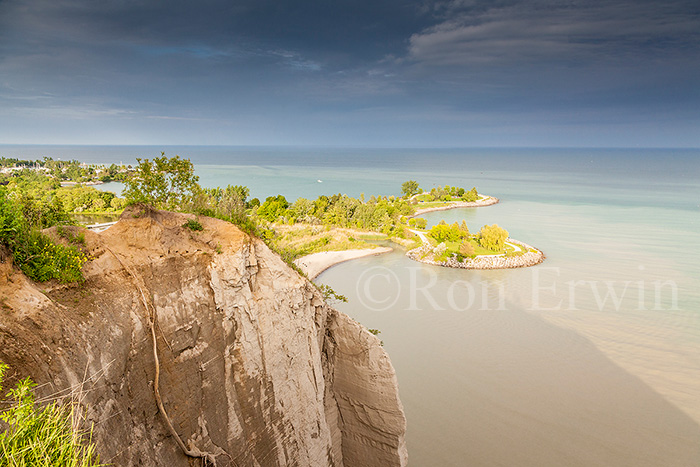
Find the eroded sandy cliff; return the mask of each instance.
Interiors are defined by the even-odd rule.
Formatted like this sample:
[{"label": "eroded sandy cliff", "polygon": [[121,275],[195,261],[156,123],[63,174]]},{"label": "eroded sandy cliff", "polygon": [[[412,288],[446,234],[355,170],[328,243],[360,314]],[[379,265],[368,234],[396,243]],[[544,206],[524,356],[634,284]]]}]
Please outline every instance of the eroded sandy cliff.
[{"label": "eroded sandy cliff", "polygon": [[121,466],[184,466],[200,464],[183,454],[167,427],[154,399],[154,361],[149,318],[154,312],[158,320],[155,329],[160,367],[160,393],[175,430],[188,446],[214,454],[218,466],[398,466],[406,464],[405,423],[394,370],[378,339],[348,317],[326,305],[313,285],[290,269],[259,240],[250,238],[232,225],[215,219],[199,218],[205,230],[196,232],[182,226],[188,216],[139,207],[124,213],[120,222],[101,234],[86,232],[87,247],[94,258],[85,268],[86,283],[79,286],[50,286],[30,282],[6,261],[0,270],[0,360],[10,364],[15,376],[30,376],[40,384],[39,395],[80,393],[103,461]]}]

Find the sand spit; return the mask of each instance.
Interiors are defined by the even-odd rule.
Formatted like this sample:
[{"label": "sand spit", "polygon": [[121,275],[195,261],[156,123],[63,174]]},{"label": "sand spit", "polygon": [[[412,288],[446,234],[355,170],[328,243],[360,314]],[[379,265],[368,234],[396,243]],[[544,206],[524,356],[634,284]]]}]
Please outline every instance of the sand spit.
[{"label": "sand spit", "polygon": [[295,260],[294,263],[303,271],[307,274],[308,278],[312,280],[325,270],[337,264],[350,260],[368,256],[377,255],[393,251],[391,247],[380,247],[378,248],[320,252],[304,256]]}]

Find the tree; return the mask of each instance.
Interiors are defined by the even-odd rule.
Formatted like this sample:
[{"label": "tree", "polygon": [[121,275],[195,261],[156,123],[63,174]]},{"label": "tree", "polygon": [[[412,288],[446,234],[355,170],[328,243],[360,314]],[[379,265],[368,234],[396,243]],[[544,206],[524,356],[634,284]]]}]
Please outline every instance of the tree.
[{"label": "tree", "polygon": [[463,194],[462,197],[463,201],[469,202],[473,202],[477,200],[478,198],[478,193],[475,187],[474,186],[471,190]]},{"label": "tree", "polygon": [[298,198],[289,208],[291,213],[294,217],[296,221],[301,222],[306,222],[311,223],[318,222],[318,219],[313,216],[314,209],[314,205],[312,201],[308,199],[304,198]]},{"label": "tree", "polygon": [[407,198],[410,197],[419,192],[419,185],[417,181],[412,180],[408,180],[402,184],[402,191]]},{"label": "tree", "polygon": [[482,227],[479,233],[479,243],[483,247],[493,251],[498,251],[502,250],[506,239],[508,238],[509,234],[506,230],[500,227],[496,224],[490,225],[492,226],[486,225]]},{"label": "tree", "polygon": [[177,155],[172,158],[165,157],[165,153],[161,152],[161,157],[155,157],[153,161],[137,159],[138,164],[133,174],[125,182],[126,187],[123,194],[129,204],[140,202],[147,203],[155,207],[176,210],[184,210],[191,201],[195,193],[201,190],[198,184],[198,178],[194,173],[194,167],[189,159],[182,159]]}]

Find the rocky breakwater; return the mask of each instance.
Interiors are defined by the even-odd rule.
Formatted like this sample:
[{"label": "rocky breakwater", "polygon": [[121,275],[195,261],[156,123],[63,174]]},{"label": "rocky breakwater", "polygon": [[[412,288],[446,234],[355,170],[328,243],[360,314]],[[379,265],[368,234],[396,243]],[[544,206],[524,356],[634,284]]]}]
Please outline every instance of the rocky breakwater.
[{"label": "rocky breakwater", "polygon": [[[288,267],[259,240],[248,236],[231,224],[216,219],[199,218],[204,230],[195,232],[182,225],[193,216],[153,210],[142,205],[126,211],[118,223],[101,234],[85,231],[86,247],[94,259],[84,267],[86,281],[81,285],[36,284],[12,267],[6,254],[0,268],[0,292],[3,298],[0,325],[0,359],[12,367],[5,384],[29,375],[38,383],[38,397],[78,395],[103,463],[121,466],[200,466],[199,454],[221,466],[406,466],[405,422],[394,370],[378,339],[353,320],[325,304],[315,287]],[[158,388],[164,410],[159,410],[153,391]],[[159,361],[159,382],[155,377],[154,349]]]},{"label": "rocky breakwater", "polygon": [[521,248],[521,254],[510,256],[504,254],[498,255],[482,255],[460,261],[454,256],[443,261],[439,260],[434,252],[435,248],[427,244],[409,251],[405,254],[410,258],[423,263],[447,267],[469,269],[507,269],[533,266],[542,263],[545,258],[543,252],[523,242],[508,237],[507,242],[517,245]]},{"label": "rocky breakwater", "polygon": [[483,197],[476,201],[471,202],[463,201],[452,201],[445,205],[425,208],[420,208],[417,204],[418,208],[410,217],[415,217],[430,212],[441,211],[462,208],[484,207],[496,204],[500,202],[498,198],[479,194]]}]

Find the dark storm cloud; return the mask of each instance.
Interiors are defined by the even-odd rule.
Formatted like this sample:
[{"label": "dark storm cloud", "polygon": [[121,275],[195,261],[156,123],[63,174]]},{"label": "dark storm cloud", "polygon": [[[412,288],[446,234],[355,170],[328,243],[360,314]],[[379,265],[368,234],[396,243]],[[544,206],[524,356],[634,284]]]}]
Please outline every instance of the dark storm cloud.
[{"label": "dark storm cloud", "polygon": [[[32,134],[26,128],[50,129],[78,140],[87,127],[102,125],[96,135],[118,134],[142,140],[175,136],[199,143],[201,134],[218,143],[289,142],[289,135],[304,135],[294,142],[348,143],[369,135],[366,144],[399,144],[412,140],[428,146],[438,132],[448,144],[466,144],[481,128],[532,128],[533,139],[522,144],[547,144],[548,128],[567,126],[572,133],[589,124],[590,135],[601,122],[627,126],[627,139],[641,120],[648,126],[698,122],[700,67],[700,4],[696,2],[515,0],[389,1],[261,1],[31,0],[0,0],[0,127],[0,139]],[[700,144],[699,137],[684,133],[685,143]]]},{"label": "dark storm cloud", "polygon": [[516,2],[484,8],[459,0],[445,6],[450,13],[442,22],[410,36],[409,57],[414,60],[432,65],[467,65],[501,63],[516,64],[528,63],[583,64],[605,60],[618,60],[629,61],[662,58],[667,54],[686,57],[689,53],[697,56],[700,46],[700,2],[609,2],[605,1],[569,2],[538,1]]},{"label": "dark storm cloud", "polygon": [[364,59],[398,51],[404,46],[406,37],[426,23],[420,21],[421,16],[413,3],[397,0],[379,2],[329,1],[314,0],[294,3],[265,0],[228,1],[218,0],[160,2],[156,1],[100,1],[72,0],[68,1],[32,0],[28,2],[9,2],[6,7],[13,16],[14,30],[18,29],[17,21],[21,21],[22,30],[57,37],[62,40],[107,42],[125,40],[136,44],[163,45],[169,46],[198,44],[225,51],[232,47],[263,49],[285,43],[286,48],[299,49],[336,56],[346,55]]}]

